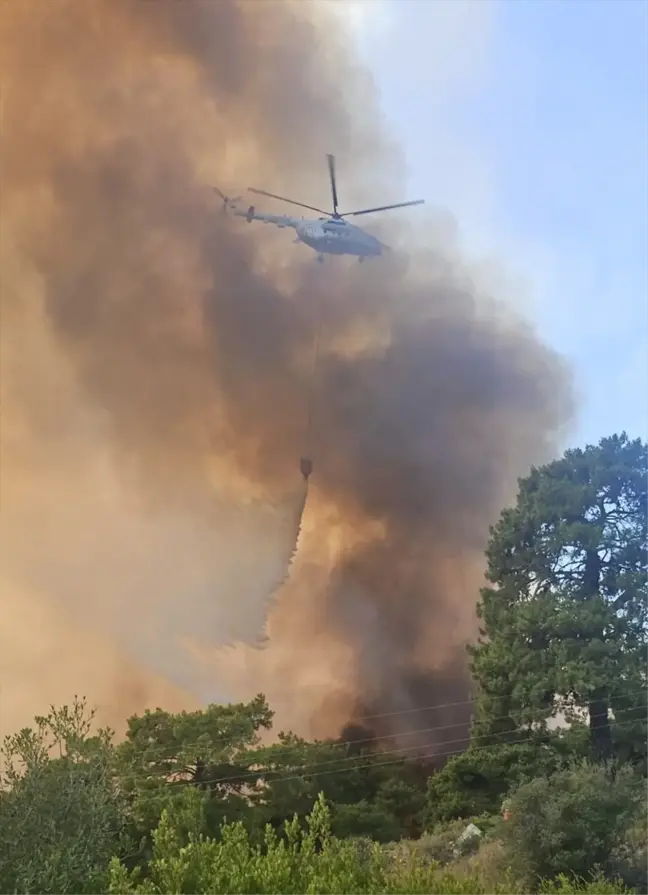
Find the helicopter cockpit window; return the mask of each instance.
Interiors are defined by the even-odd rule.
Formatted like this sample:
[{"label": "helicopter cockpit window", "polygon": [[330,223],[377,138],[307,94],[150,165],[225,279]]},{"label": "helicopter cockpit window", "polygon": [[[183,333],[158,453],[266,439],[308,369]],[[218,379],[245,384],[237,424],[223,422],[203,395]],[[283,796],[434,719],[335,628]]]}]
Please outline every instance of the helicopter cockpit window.
[{"label": "helicopter cockpit window", "polygon": [[346,233],[346,225],[344,221],[328,221],[324,226],[324,230],[326,231],[338,233]]}]

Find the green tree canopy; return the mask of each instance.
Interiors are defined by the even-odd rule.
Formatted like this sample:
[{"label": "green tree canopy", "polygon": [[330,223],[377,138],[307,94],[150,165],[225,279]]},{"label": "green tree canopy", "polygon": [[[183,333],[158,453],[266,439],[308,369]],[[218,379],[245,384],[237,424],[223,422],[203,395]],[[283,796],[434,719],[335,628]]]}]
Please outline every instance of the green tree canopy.
[{"label": "green tree canopy", "polygon": [[242,819],[250,813],[248,792],[261,774],[261,769],[255,768],[253,758],[259,742],[259,731],[271,729],[273,715],[262,694],[248,703],[208,705],[205,709],[190,712],[170,713],[159,709],[129,718],[126,739],[116,749],[122,788],[130,797],[135,830],[146,838],[157,823],[164,807],[180,795],[189,786],[202,792],[205,797],[205,832],[216,830],[225,818],[232,820]]},{"label": "green tree canopy", "polygon": [[482,622],[480,641],[472,651],[472,670],[478,686],[476,733],[501,739],[508,734],[545,728],[548,720],[562,710],[573,722],[581,709],[588,718],[591,748],[598,757],[610,757],[616,745],[628,756],[646,756],[646,597],[647,457],[645,444],[624,434],[603,439],[598,445],[567,451],[563,458],[535,470],[519,483],[517,505],[504,511],[491,536],[487,552],[489,585],[483,589],[478,612]]},{"label": "green tree canopy", "polygon": [[421,771],[399,757],[385,761],[375,750],[375,745],[368,741],[360,746],[341,741],[321,741],[309,742],[293,735],[281,733],[276,743],[256,749],[250,756],[250,764],[255,768],[259,784],[249,796],[254,808],[255,824],[269,823],[277,830],[296,814],[305,816],[320,792],[324,795],[331,806],[333,831],[339,836],[370,835],[382,842],[399,837],[405,832],[419,831],[421,811],[424,805],[424,792],[421,782]]},{"label": "green tree canopy", "polygon": [[87,893],[105,891],[108,881],[108,863],[111,857],[132,845],[127,838],[127,807],[117,785],[110,731],[101,729],[96,736],[90,735],[94,713],[87,712],[84,700],[76,700],[71,708],[51,709],[49,715],[35,718],[35,726],[6,737],[2,749],[4,771],[0,789],[0,892]]},{"label": "green tree canopy", "polygon": [[289,733],[279,733],[274,744],[261,745],[258,732],[271,727],[272,715],[261,695],[248,704],[208,706],[205,710],[172,714],[159,710],[129,719],[126,741],[116,748],[122,788],[131,800],[134,836],[142,838],[143,854],[150,854],[151,834],[163,809],[190,787],[204,795],[204,833],[216,837],[223,822],[242,821],[255,841],[261,839],[266,823],[278,830],[296,814],[305,817],[321,791],[331,803],[333,829],[342,836],[370,834],[383,841],[399,837],[403,831],[416,832],[420,827],[420,813],[425,802],[420,770],[397,758],[384,764],[369,741],[360,746],[339,741],[309,742]]},{"label": "green tree canopy", "polygon": [[499,814],[504,796],[511,788],[540,774],[553,772],[561,763],[561,754],[549,744],[516,743],[512,744],[502,743],[485,747],[473,745],[466,752],[452,757],[441,770],[430,777],[428,784],[425,817],[428,829],[441,822],[461,818],[467,819],[484,813]]}]

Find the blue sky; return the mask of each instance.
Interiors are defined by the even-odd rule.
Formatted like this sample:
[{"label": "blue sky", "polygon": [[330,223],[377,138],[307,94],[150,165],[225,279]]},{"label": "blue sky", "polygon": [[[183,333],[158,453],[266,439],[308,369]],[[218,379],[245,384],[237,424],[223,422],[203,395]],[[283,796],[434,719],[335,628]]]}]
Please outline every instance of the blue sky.
[{"label": "blue sky", "polygon": [[648,184],[647,179],[647,4],[642,0],[359,0],[358,34],[382,96],[382,109],[405,148],[409,165],[409,194],[453,211],[459,221],[464,247],[472,255],[498,257],[513,278],[522,278],[521,306],[536,323],[544,338],[566,355],[573,365],[580,402],[580,418],[570,440],[581,445],[622,429],[645,438],[648,432],[648,286],[646,268]]}]

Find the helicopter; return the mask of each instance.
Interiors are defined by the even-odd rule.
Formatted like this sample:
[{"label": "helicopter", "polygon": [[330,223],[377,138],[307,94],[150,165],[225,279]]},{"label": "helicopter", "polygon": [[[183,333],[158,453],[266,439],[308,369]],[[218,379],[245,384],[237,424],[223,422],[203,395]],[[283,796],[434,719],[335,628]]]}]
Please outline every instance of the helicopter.
[{"label": "helicopter", "polygon": [[231,199],[223,194],[217,187],[212,187],[223,201],[225,210],[244,218],[250,223],[254,220],[284,228],[294,228],[296,232],[295,243],[302,243],[317,251],[317,260],[322,263],[327,255],[345,255],[356,256],[361,263],[367,258],[381,256],[387,246],[358,226],[348,222],[346,218],[415,205],[425,204],[423,199],[347,212],[339,213],[335,168],[335,157],[328,153],[327,158],[333,205],[331,212],[259,189],[248,187],[249,192],[286,202],[325,215],[317,219],[270,214],[257,211],[253,204],[246,208],[238,204],[242,197]]}]

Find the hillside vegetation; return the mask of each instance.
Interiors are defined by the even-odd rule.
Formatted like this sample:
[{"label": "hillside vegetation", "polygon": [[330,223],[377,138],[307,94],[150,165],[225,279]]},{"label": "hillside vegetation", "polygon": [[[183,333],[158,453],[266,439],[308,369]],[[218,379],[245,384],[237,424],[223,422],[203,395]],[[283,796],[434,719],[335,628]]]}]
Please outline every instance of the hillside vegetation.
[{"label": "hillside vegetation", "polygon": [[[199,712],[171,714],[160,709],[129,719],[125,740],[115,744],[111,730],[97,730],[83,698],[35,719],[32,727],[4,738],[0,803],[0,891],[10,893],[547,893],[648,891],[646,787],[647,732],[646,687],[646,446],[621,434],[564,456],[521,481],[516,505],[503,512],[489,539],[487,580],[478,608],[483,630],[469,657],[476,687],[472,736],[434,774],[393,746],[379,742],[309,742],[282,732],[271,746],[260,746],[259,733],[272,727],[272,711],[261,694],[247,704],[211,705]],[[471,821],[480,833],[460,838]]]}]

